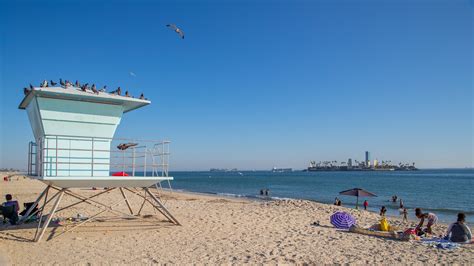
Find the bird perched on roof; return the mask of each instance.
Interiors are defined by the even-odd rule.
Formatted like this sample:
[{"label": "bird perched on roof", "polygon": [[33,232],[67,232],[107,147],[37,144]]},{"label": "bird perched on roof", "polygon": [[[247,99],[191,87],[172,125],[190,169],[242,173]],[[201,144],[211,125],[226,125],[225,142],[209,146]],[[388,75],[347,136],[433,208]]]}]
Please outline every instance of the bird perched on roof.
[{"label": "bird perched on roof", "polygon": [[85,92],[86,92],[88,88],[88,83],[87,83],[85,84],[81,87],[81,90]]},{"label": "bird perched on roof", "polygon": [[119,87],[118,86],[117,90],[116,90],[109,93],[114,94],[121,95],[121,88]]},{"label": "bird perched on roof", "polygon": [[144,94],[142,92],[139,98],[140,99],[142,100],[145,99],[144,96]]},{"label": "bird perched on roof", "polygon": [[125,95],[126,97],[130,97],[128,90],[127,92],[126,90]]},{"label": "bird perched on roof", "polygon": [[24,93],[24,95],[27,95],[31,90],[25,87],[24,89],[23,87]]},{"label": "bird perched on roof", "polygon": [[65,86],[66,88],[73,85],[72,84],[70,81],[66,80],[65,82]]},{"label": "bird perched on roof", "polygon": [[34,87],[31,83],[29,86],[32,91],[34,88]]},{"label": "bird perched on roof", "polygon": [[65,86],[66,85],[60,77],[59,81],[61,86]]},{"label": "bird perched on roof", "polygon": [[92,93],[99,94],[99,91],[97,91],[96,86],[94,83],[91,88],[91,90],[94,92]]},{"label": "bird perched on roof", "polygon": [[167,24],[166,26],[174,31],[183,39],[184,39],[184,32],[174,24]]},{"label": "bird perched on roof", "polygon": [[40,87],[44,88],[42,87],[48,87],[48,83],[47,80],[44,80],[40,85]]},{"label": "bird perched on roof", "polygon": [[101,92],[106,92],[106,87],[108,86],[104,85],[102,89],[98,90]]},{"label": "bird perched on roof", "polygon": [[80,88],[81,88],[81,86],[78,80],[76,80],[75,85],[75,87]]},{"label": "bird perched on roof", "polygon": [[50,81],[51,86],[55,86],[58,84],[52,80],[50,80]]}]

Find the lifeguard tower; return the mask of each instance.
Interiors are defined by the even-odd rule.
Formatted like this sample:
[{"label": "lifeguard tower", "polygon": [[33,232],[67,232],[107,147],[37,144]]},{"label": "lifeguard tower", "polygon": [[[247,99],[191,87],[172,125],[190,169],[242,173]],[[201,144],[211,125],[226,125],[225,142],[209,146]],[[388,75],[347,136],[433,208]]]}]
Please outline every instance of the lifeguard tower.
[{"label": "lifeguard tower", "polygon": [[[114,139],[114,133],[122,118],[123,114],[150,104],[148,100],[122,96],[104,92],[94,93],[88,90],[84,91],[70,85],[67,87],[44,87],[34,88],[26,95],[18,107],[27,111],[35,140],[29,144],[28,163],[28,175],[45,183],[47,186],[27,212],[22,221],[37,213],[41,214],[34,240],[39,243],[55,213],[81,203],[88,203],[101,209],[101,213],[107,211],[140,219],[140,210],[135,214],[125,193],[127,191],[143,198],[143,205],[147,202],[160,212],[171,222],[179,225],[179,223],[161,202],[159,197],[150,191],[150,187],[164,181],[168,182],[174,178],[168,176],[169,148],[169,141],[154,141]],[[93,199],[102,194],[111,192],[113,190],[119,190],[131,214],[118,211],[110,206]],[[105,187],[106,189],[89,197],[82,196],[70,190],[70,188]],[[59,204],[65,194],[80,200],[77,203],[58,209]],[[49,215],[43,214],[45,206],[54,200]],[[80,224],[91,220],[96,216],[92,216]],[[36,212],[32,211],[39,205],[41,205]],[[143,195],[137,188],[143,189]],[[56,193],[48,198],[52,191]]]}]

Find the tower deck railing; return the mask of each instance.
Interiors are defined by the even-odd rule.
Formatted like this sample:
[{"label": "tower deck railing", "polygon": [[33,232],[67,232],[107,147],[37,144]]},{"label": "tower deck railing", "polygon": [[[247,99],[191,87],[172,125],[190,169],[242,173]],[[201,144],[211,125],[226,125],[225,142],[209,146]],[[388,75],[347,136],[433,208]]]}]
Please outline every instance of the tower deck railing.
[{"label": "tower deck railing", "polygon": [[[130,176],[143,176],[168,177],[169,160],[170,152],[169,147],[170,141],[139,140],[135,139],[109,138],[72,136],[52,135],[47,135],[40,138],[35,142],[30,142],[28,156],[28,174],[39,178],[70,177],[75,177],[79,176],[88,177],[92,177],[109,176],[119,172],[123,172]],[[119,144],[137,144],[124,149],[118,149]]]}]

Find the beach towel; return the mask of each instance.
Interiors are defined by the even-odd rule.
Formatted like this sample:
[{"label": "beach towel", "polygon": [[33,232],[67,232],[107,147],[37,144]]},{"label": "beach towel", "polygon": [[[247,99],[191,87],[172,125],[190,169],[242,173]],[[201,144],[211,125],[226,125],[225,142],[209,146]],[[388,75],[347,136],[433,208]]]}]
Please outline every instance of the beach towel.
[{"label": "beach towel", "polygon": [[424,238],[426,239],[421,239],[421,243],[428,246],[433,247],[435,247],[441,249],[445,249],[450,250],[454,249],[459,248],[460,244],[459,243],[455,243],[441,238]]}]

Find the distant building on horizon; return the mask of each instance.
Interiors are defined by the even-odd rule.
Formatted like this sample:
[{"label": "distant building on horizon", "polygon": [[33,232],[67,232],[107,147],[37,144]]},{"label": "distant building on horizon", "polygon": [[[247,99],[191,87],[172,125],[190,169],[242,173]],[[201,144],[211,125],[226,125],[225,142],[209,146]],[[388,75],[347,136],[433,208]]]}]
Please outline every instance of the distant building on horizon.
[{"label": "distant building on horizon", "polygon": [[369,167],[370,165],[370,155],[369,151],[365,151],[365,163],[366,167]]},{"label": "distant building on horizon", "polygon": [[347,164],[348,168],[352,168],[352,160],[353,159],[349,158]]}]

